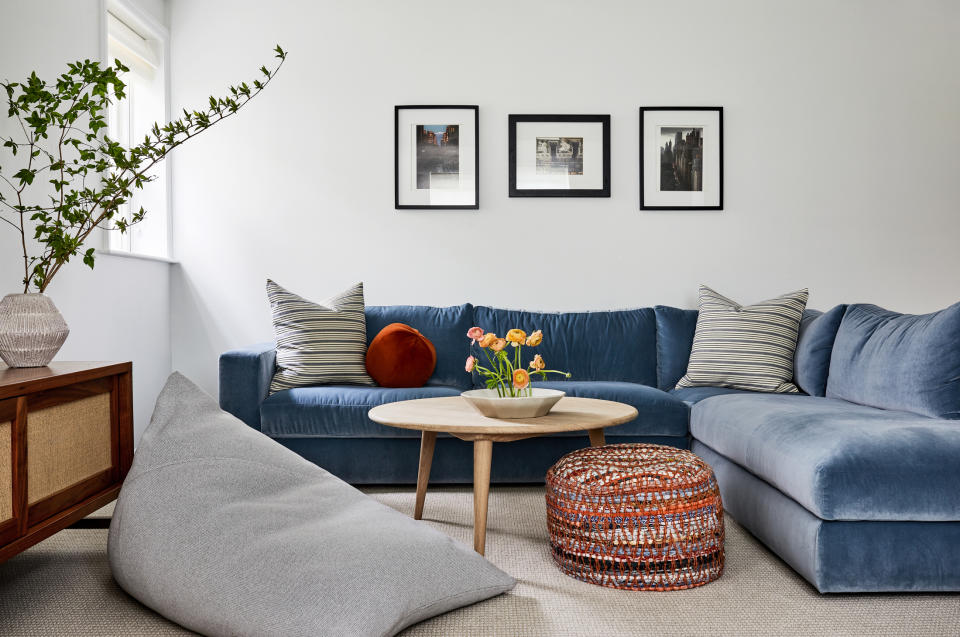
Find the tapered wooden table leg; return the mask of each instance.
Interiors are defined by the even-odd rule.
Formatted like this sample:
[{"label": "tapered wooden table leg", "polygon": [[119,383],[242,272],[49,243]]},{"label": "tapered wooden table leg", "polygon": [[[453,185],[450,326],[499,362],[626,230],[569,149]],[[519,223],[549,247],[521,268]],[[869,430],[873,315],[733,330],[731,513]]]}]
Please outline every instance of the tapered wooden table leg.
[{"label": "tapered wooden table leg", "polygon": [[417,482],[414,518],[418,520],[422,519],[422,515],[432,462],[437,432],[423,431],[421,441]]},{"label": "tapered wooden table leg", "polygon": [[474,550],[483,556],[485,550],[485,542],[491,462],[492,458],[492,440],[474,440]]},{"label": "tapered wooden table leg", "polygon": [[605,437],[604,432],[602,428],[588,430],[589,437],[591,446],[603,446],[605,443]]}]

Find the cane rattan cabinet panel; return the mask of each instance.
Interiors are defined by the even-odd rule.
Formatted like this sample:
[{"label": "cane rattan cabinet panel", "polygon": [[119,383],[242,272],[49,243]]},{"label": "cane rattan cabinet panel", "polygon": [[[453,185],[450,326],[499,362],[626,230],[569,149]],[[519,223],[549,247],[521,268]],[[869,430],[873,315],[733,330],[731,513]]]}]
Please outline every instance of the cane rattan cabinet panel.
[{"label": "cane rattan cabinet panel", "polygon": [[12,463],[7,459],[12,459],[12,432],[13,426],[12,417],[10,419],[0,422],[0,524],[7,522],[13,517],[13,478]]},{"label": "cane rattan cabinet panel", "polygon": [[14,369],[0,366],[0,563],[8,559],[115,499],[132,460],[133,450],[131,363],[54,363],[47,367]]}]

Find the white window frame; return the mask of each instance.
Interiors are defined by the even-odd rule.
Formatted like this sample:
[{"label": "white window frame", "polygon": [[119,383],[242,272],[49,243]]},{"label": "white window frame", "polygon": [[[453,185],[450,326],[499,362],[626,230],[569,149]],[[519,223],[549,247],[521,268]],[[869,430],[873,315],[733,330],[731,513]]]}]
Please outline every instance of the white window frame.
[{"label": "white window frame", "polygon": [[[164,102],[163,107],[163,116],[165,121],[170,121],[170,40],[169,29],[135,4],[127,0],[100,0],[100,58],[102,68],[114,64],[108,53],[108,12],[146,38],[158,40],[161,44],[162,52]],[[165,218],[166,235],[165,240],[166,255],[139,254],[134,251],[112,248],[110,244],[110,238],[107,233],[116,231],[103,231],[99,252],[120,256],[138,257],[146,259],[173,262],[172,225],[172,169],[169,157],[162,160],[167,164],[164,176],[165,210],[149,210],[148,214],[162,214]]]}]

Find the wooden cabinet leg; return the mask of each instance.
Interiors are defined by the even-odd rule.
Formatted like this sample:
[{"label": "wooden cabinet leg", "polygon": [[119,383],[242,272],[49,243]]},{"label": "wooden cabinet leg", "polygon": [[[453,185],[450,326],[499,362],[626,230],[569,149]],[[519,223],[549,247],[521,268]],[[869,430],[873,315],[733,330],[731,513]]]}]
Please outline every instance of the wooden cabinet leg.
[{"label": "wooden cabinet leg", "polygon": [[483,556],[485,550],[485,543],[490,475],[492,455],[492,440],[474,440],[474,550]]},{"label": "wooden cabinet leg", "polygon": [[425,498],[432,462],[436,438],[436,432],[423,431],[422,434],[418,470],[414,519],[421,520],[424,506]]},{"label": "wooden cabinet leg", "polygon": [[588,430],[589,437],[591,446],[603,446],[605,443],[604,429],[600,428]]}]

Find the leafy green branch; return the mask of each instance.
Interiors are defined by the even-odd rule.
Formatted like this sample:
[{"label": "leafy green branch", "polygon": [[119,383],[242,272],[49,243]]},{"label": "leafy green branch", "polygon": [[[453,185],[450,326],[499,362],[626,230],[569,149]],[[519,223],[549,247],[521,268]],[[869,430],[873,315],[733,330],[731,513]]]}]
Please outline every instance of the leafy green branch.
[{"label": "leafy green branch", "polygon": [[[23,254],[24,293],[33,287],[42,294],[58,271],[81,251],[82,246],[97,227],[124,231],[143,219],[147,211],[141,208],[125,219],[120,208],[144,185],[156,178],[149,171],[175,149],[212,126],[232,116],[267,87],[285,61],[287,53],[279,45],[274,49],[277,62],[272,70],[262,65],[258,79],[229,87],[229,94],[218,98],[211,96],[204,108],[191,111],[183,108],[183,116],[162,126],[155,124],[142,142],[128,149],[102,132],[107,127],[106,114],[110,105],[127,97],[121,74],[130,70],[119,61],[103,69],[98,62],[86,60],[68,64],[68,70],[50,85],[33,73],[23,82],[0,82],[6,93],[9,118],[15,119],[23,136],[0,138],[11,159],[20,163],[11,170],[5,163],[0,165],[0,220],[18,232]],[[32,224],[32,236],[41,246],[40,254],[30,254],[27,238]],[[82,261],[92,269],[95,258],[94,247],[82,252]],[[28,196],[42,188],[46,196],[38,202]]]}]

